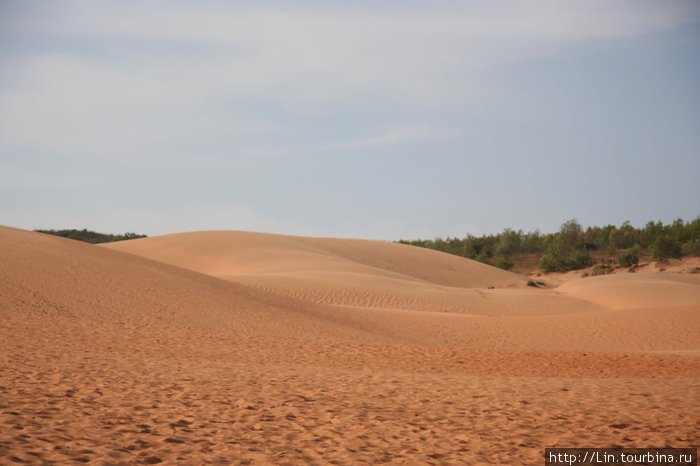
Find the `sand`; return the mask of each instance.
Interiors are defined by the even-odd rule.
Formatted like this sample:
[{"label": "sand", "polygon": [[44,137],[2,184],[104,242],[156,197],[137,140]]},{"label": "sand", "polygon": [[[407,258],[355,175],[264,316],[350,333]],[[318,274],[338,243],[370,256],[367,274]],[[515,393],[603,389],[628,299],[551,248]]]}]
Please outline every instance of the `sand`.
[{"label": "sand", "polygon": [[663,273],[577,278],[551,290],[528,287],[526,278],[446,254],[387,242],[306,238],[238,232],[203,232],[164,236],[96,246],[2,226],[0,240],[0,463],[191,464],[346,464],[369,463],[438,464],[542,464],[544,447],[609,446],[697,446],[700,414],[700,283],[698,275]]}]

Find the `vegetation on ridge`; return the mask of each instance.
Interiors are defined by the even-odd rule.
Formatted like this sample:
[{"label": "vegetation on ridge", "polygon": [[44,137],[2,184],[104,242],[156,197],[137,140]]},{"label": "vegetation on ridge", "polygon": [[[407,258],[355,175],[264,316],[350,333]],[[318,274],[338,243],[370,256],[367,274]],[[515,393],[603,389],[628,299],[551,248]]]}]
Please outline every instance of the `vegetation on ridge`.
[{"label": "vegetation on ridge", "polygon": [[500,234],[477,237],[472,235],[466,237],[428,240],[400,240],[401,243],[442,251],[468,258],[509,270],[526,261],[535,259],[538,269],[547,272],[562,272],[590,267],[596,263],[594,255],[602,262],[597,266],[602,274],[615,260],[621,267],[635,267],[642,256],[648,256],[660,262],[685,256],[700,256],[700,215],[695,220],[685,223],[681,218],[666,226],[661,222],[648,222],[644,228],[635,228],[627,221],[618,227],[614,225],[588,227],[585,231],[576,219],[565,222],[557,233],[543,234],[538,231],[525,233],[521,230],[506,229]]},{"label": "vegetation on ridge", "polygon": [[96,232],[85,229],[81,230],[73,229],[69,229],[59,230],[51,229],[49,230],[34,230],[37,232],[49,234],[66,238],[77,240],[94,244],[100,243],[104,243],[142,238],[146,237],[146,235],[141,235],[131,232],[127,232],[121,235],[108,234]]}]

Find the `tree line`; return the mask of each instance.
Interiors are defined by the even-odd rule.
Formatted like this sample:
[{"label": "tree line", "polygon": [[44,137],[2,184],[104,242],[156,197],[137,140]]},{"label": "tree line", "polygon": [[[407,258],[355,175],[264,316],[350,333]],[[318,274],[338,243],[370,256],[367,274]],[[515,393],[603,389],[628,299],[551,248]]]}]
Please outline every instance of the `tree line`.
[{"label": "tree line", "polygon": [[81,230],[75,229],[67,229],[59,230],[52,229],[48,230],[33,230],[38,232],[62,237],[94,244],[111,242],[142,238],[146,237],[146,235],[140,235],[135,233],[129,232],[119,235],[101,233],[85,229]]},{"label": "tree line", "polygon": [[585,231],[576,218],[565,222],[557,233],[541,234],[539,230],[525,233],[521,230],[504,229],[503,233],[479,236],[468,235],[463,238],[438,238],[431,240],[401,240],[397,242],[441,251],[475,260],[509,270],[526,255],[538,255],[537,265],[540,270],[547,272],[562,272],[590,267],[595,263],[592,252],[598,251],[597,256],[606,255],[609,262],[616,261],[621,267],[632,267],[638,264],[641,256],[645,254],[660,262],[685,256],[700,256],[700,215],[694,220],[688,223],[679,218],[670,224],[650,221],[642,228],[635,228],[627,221],[618,226],[612,225],[588,227]]}]

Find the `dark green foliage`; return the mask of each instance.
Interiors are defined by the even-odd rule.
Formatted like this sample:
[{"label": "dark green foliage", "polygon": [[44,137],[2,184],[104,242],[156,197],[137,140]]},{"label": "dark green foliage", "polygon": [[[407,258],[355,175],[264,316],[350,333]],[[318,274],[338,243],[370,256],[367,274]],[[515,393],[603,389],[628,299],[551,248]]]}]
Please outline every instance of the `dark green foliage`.
[{"label": "dark green foliage", "polygon": [[498,256],[494,262],[494,266],[506,270],[510,270],[512,269],[514,265],[512,261],[511,261],[507,258],[506,257]]},{"label": "dark green foliage", "polygon": [[613,225],[608,225],[603,227],[589,227],[584,234],[584,240],[586,248],[590,250],[607,250],[610,248],[614,250],[615,246],[610,244],[610,238],[611,234],[616,227]]},{"label": "dark green foliage", "polygon": [[538,231],[525,234],[520,230],[516,232],[512,230],[507,229],[499,235],[484,235],[480,237],[468,235],[462,239],[454,238],[427,240],[400,240],[399,243],[412,245],[447,252],[471,259],[487,260],[495,256],[508,257],[518,254],[529,253],[543,253],[546,248],[547,242],[546,237],[542,235]]},{"label": "dark green foliage", "polygon": [[521,230],[505,229],[501,234],[477,236],[469,235],[461,239],[454,238],[427,240],[399,241],[403,243],[438,250],[492,264],[509,270],[517,265],[525,254],[539,255],[538,267],[544,271],[565,271],[589,267],[593,264],[591,251],[607,252],[624,267],[636,265],[640,260],[642,253],[652,254],[657,261],[684,256],[700,256],[700,216],[691,222],[685,224],[681,218],[666,226],[661,222],[648,222],[644,228],[634,228],[627,220],[618,227],[614,225],[588,227],[585,232],[576,219],[569,220],[562,225],[559,232],[552,234],[543,234],[538,231],[525,233]]},{"label": "dark green foliage", "polygon": [[[546,246],[546,240],[544,236],[540,234],[539,229],[534,232],[529,232],[522,236],[522,239],[519,253],[538,253],[544,250]],[[521,230],[518,231],[521,233]]]},{"label": "dark green foliage", "polygon": [[683,256],[693,256],[695,257],[700,256],[700,239],[695,238],[688,241],[682,245],[681,251]]},{"label": "dark green foliage", "polygon": [[574,270],[586,268],[593,265],[593,261],[591,255],[587,250],[583,249],[577,249],[571,253],[568,259],[567,264],[569,270]]},{"label": "dark green foliage", "polygon": [[629,221],[625,221],[619,228],[614,228],[610,231],[609,244],[613,244],[616,249],[624,249],[631,248],[635,243],[637,239],[637,231],[630,225]]},{"label": "dark green foliage", "polygon": [[80,230],[74,229],[56,230],[53,229],[49,230],[35,230],[35,231],[62,237],[95,244],[142,238],[146,237],[146,235],[139,235],[135,233],[128,232],[121,235],[105,234],[92,231],[86,229]]},{"label": "dark green foliage", "polygon": [[661,221],[654,223],[650,220],[641,232],[642,236],[642,242],[639,244],[644,248],[649,248],[653,245],[656,240],[663,232],[664,227]]},{"label": "dark green foliage", "polygon": [[543,255],[538,264],[538,268],[546,272],[562,271],[566,270],[564,262],[561,256],[557,254],[553,253],[547,253]]},{"label": "dark green foliage", "polygon": [[510,229],[505,229],[499,236],[497,239],[494,253],[498,256],[510,256],[520,251],[523,239],[523,235],[521,230],[517,232]]},{"label": "dark green foliage", "polygon": [[477,261],[488,264],[488,258],[485,252],[480,253],[475,259]]},{"label": "dark green foliage", "polygon": [[667,261],[668,259],[681,257],[682,251],[682,246],[677,242],[674,239],[671,235],[664,233],[657,237],[651,247],[652,257],[659,261]]},{"label": "dark green foliage", "polygon": [[545,254],[539,262],[538,267],[542,270],[548,272],[556,271],[562,272],[584,268],[591,266],[593,262],[592,258],[587,249],[585,238],[581,225],[574,218],[562,225],[560,231],[552,240],[548,246]]},{"label": "dark green foliage", "polygon": [[625,267],[630,267],[638,265],[639,261],[640,249],[641,249],[639,245],[635,245],[626,251],[621,255],[617,259],[620,266]]}]

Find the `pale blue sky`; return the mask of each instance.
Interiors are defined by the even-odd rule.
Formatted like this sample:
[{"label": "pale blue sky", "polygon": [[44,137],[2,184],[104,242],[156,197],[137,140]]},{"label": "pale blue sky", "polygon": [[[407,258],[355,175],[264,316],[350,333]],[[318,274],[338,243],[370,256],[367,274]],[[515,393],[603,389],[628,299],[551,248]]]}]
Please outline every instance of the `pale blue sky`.
[{"label": "pale blue sky", "polygon": [[574,216],[584,225],[630,222],[640,227],[649,220],[694,219],[700,211],[700,2],[643,0],[400,2],[100,2],[0,1],[0,224],[24,228],[87,228],[108,232],[135,231],[151,235],[205,229],[235,229],[302,235],[391,239],[494,233],[508,227],[549,232]]}]

